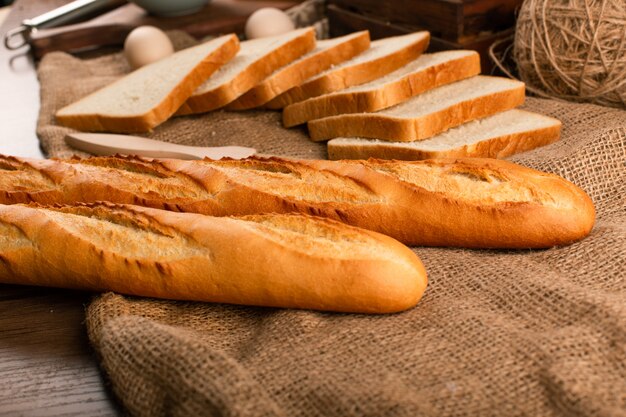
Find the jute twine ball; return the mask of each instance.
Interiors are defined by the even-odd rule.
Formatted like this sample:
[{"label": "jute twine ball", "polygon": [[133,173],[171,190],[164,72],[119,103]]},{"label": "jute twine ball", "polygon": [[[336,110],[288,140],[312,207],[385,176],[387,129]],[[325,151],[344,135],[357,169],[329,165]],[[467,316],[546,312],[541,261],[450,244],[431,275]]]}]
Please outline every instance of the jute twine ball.
[{"label": "jute twine ball", "polygon": [[541,96],[626,108],[626,0],[526,0],[521,7],[517,22],[514,44],[514,54],[520,77],[526,83],[529,90]]}]

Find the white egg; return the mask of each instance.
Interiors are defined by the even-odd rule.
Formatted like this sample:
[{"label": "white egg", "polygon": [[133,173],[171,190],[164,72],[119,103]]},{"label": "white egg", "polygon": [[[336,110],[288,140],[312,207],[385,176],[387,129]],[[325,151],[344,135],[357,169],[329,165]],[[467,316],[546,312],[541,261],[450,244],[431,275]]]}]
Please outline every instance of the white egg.
[{"label": "white egg", "polygon": [[278,35],[291,31],[295,29],[294,23],[285,12],[275,8],[261,8],[254,12],[248,19],[245,26],[245,34],[248,39],[253,39]]},{"label": "white egg", "polygon": [[140,26],[131,31],[127,37],[124,44],[124,54],[131,67],[134,69],[150,64],[173,54],[174,50],[172,43],[165,33],[161,30],[152,26]]}]

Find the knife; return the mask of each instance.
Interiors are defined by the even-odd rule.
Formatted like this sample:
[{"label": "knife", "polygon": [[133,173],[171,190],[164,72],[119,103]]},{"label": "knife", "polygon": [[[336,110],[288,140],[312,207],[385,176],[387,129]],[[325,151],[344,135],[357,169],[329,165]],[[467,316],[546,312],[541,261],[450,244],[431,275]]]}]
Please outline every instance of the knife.
[{"label": "knife", "polygon": [[241,159],[251,156],[256,153],[256,149],[239,146],[209,147],[188,146],[170,143],[136,136],[113,134],[85,133],[71,133],[66,135],[65,140],[68,145],[77,149],[97,155],[107,156],[117,154],[135,155],[158,158],[191,159],[202,159],[206,157],[215,160],[223,158]]}]

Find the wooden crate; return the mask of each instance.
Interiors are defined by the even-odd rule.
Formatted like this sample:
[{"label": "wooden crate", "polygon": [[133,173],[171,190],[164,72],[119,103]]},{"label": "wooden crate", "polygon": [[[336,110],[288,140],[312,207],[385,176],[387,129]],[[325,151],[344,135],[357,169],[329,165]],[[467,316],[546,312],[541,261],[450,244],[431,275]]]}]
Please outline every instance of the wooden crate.
[{"label": "wooden crate", "polygon": [[385,1],[373,0],[328,0],[328,4],[349,12],[393,25],[408,25],[415,28],[429,30],[433,36],[444,40],[462,44],[473,41],[475,38],[483,36],[485,32],[495,33],[511,28],[515,21],[515,10],[520,7],[523,0],[389,0]]},{"label": "wooden crate", "polygon": [[[339,36],[355,31],[369,29],[372,39],[404,34],[420,30],[428,30],[431,34],[429,52],[454,49],[471,49],[480,52],[483,73],[490,73],[494,66],[488,56],[488,49],[493,42],[511,36],[514,29],[514,6],[521,4],[522,0],[504,0],[500,1],[490,0],[436,0],[394,1],[377,2],[373,0],[330,0],[327,9],[330,27],[331,36]],[[405,12],[400,8],[406,6]],[[486,12],[481,15],[481,10]]]}]

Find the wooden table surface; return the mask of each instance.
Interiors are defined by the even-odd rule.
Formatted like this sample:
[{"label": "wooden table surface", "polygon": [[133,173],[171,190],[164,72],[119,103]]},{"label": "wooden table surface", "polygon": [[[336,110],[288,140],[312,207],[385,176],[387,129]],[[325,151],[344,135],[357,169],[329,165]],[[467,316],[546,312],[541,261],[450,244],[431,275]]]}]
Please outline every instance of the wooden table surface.
[{"label": "wooden table surface", "polygon": [[[84,324],[84,309],[92,294],[64,290],[4,285],[0,285],[0,416],[116,416],[122,413],[106,386],[88,342]],[[7,51],[2,43],[0,47],[0,153],[28,157],[43,158],[35,132],[36,121],[39,108],[39,89],[34,64],[26,50]],[[18,0],[0,27],[0,35],[19,24],[32,10],[24,10]],[[49,7],[52,3],[47,1],[43,6]],[[66,0],[59,0],[57,4],[63,4]]]}]

